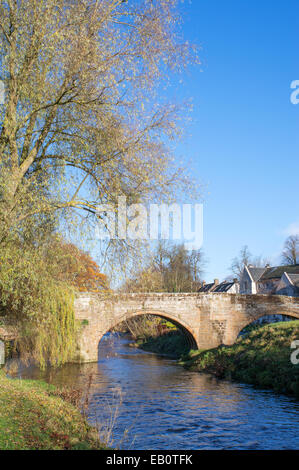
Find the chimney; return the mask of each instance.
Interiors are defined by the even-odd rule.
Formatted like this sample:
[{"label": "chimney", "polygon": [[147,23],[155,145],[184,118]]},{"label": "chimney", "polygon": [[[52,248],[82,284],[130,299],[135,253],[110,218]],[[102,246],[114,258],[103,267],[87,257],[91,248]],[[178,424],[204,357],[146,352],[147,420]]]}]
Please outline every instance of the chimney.
[{"label": "chimney", "polygon": [[219,280],[218,279],[214,279],[214,284],[215,286],[219,285]]},{"label": "chimney", "polygon": [[270,264],[268,262],[265,267],[266,268],[270,268]]},{"label": "chimney", "polygon": [[234,278],[233,281],[235,284],[238,283],[238,278]]},{"label": "chimney", "polygon": [[206,284],[206,281],[203,281],[202,284],[203,288]]}]

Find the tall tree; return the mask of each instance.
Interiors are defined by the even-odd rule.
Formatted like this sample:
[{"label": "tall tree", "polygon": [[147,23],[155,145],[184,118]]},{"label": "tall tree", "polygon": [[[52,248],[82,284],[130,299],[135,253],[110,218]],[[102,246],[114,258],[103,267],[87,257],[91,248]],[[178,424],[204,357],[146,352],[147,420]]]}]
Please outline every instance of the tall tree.
[{"label": "tall tree", "polygon": [[119,0],[0,0],[0,78],[5,84],[5,103],[0,109],[0,214],[1,242],[11,235],[13,229],[40,214],[79,212],[89,217],[97,217],[96,208],[99,203],[113,202],[121,195],[127,196],[128,203],[168,196],[184,178],[172,165],[170,152],[164,144],[166,138],[174,138],[179,131],[176,125],[177,110],[174,105],[160,104],[156,92],[161,80],[165,83],[169,70],[180,70],[190,61],[197,60],[193,49],[178,38],[177,27],[180,19],[177,13],[177,0],[145,0],[130,2]]},{"label": "tall tree", "polygon": [[282,259],[283,263],[290,265],[294,265],[299,264],[299,235],[292,235],[287,238],[284,245],[284,249],[282,253]]}]

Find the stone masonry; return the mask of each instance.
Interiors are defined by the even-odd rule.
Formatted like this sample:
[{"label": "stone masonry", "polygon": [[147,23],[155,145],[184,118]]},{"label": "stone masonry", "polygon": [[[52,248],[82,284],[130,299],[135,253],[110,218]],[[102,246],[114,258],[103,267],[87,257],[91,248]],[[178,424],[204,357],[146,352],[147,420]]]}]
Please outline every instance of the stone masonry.
[{"label": "stone masonry", "polygon": [[78,354],[76,360],[80,362],[92,362],[98,360],[98,345],[101,339],[109,330],[125,320],[137,315],[150,314],[157,315],[170,320],[184,329],[189,338],[192,345],[200,349],[209,349],[223,344],[230,345],[234,343],[240,331],[247,325],[265,315],[281,314],[299,318],[299,298],[283,296],[259,295],[206,294],[190,293],[184,293],[170,294],[166,293],[132,294],[109,294],[105,295],[82,293],[75,300],[75,316],[81,323],[81,330],[78,342]]}]

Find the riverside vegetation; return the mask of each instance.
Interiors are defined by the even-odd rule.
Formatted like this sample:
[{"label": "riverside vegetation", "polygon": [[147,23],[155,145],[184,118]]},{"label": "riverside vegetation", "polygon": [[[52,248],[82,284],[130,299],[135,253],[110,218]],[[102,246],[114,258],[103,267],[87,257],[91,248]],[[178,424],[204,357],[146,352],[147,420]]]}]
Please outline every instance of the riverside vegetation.
[{"label": "riverside vegetation", "polygon": [[89,426],[85,418],[80,412],[77,406],[77,402],[80,398],[80,393],[75,391],[60,390],[53,386],[40,381],[11,379],[6,377],[4,371],[0,371],[0,399],[1,403],[0,416],[0,450],[66,450],[70,449],[77,450],[105,449],[104,445],[100,443],[97,429]]},{"label": "riverside vegetation", "polygon": [[290,321],[271,324],[254,329],[246,335],[239,338],[234,345],[227,347],[221,347],[207,351],[192,351],[186,356],[181,359],[180,363],[191,370],[211,373],[222,379],[234,380],[250,384],[264,388],[272,389],[277,392],[291,395],[299,399],[299,365],[292,364],[291,359],[291,343],[299,337],[299,321]]},{"label": "riverside vegetation", "polygon": [[291,363],[291,343],[299,338],[299,320],[262,325],[250,325],[244,333],[233,346],[222,346],[209,350],[190,350],[188,343],[182,332],[168,322],[164,321],[164,330],[159,332],[157,327],[154,333],[148,334],[148,329],[136,336],[136,327],[134,337],[136,346],[142,349],[160,354],[165,354],[172,358],[179,359],[179,364],[193,371],[203,372],[212,374],[219,378],[241,382],[287,394],[299,399],[299,366]]},{"label": "riverside vegetation", "polygon": [[179,359],[183,355],[188,354],[190,348],[185,336],[180,330],[174,329],[166,332],[162,335],[153,337],[138,337],[135,344],[143,350],[157,353],[161,355],[166,355],[174,359]]},{"label": "riverside vegetation", "polygon": [[179,359],[183,354],[187,354],[190,349],[186,335],[178,328],[168,320],[152,315],[142,315],[126,321],[117,327],[115,331],[122,333],[129,333],[134,340],[131,344],[131,347],[136,347],[147,351],[156,353],[161,355],[165,355],[174,359]]}]

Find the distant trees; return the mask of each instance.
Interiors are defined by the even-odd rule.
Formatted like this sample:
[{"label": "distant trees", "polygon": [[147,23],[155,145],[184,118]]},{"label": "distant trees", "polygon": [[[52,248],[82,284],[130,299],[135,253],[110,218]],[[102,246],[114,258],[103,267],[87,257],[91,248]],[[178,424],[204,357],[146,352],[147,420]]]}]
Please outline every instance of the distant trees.
[{"label": "distant trees", "polygon": [[232,273],[232,277],[235,277],[240,280],[243,271],[245,266],[251,264],[257,267],[264,267],[269,264],[269,260],[264,258],[261,256],[253,257],[247,245],[244,245],[241,249],[238,256],[233,259],[231,264],[230,269]]},{"label": "distant trees", "polygon": [[252,255],[249,250],[247,244],[240,249],[239,256],[233,258],[230,269],[233,275],[234,276],[240,280],[244,267],[249,264],[252,257]]},{"label": "distant trees", "polygon": [[183,244],[175,245],[170,245],[160,242],[154,251],[150,260],[146,267],[137,273],[134,278],[128,281],[122,289],[128,292],[192,292],[198,289],[201,276],[205,262],[203,253],[200,250],[188,252]]},{"label": "distant trees", "polygon": [[[269,260],[265,259],[261,256],[257,257],[253,257],[247,245],[246,245],[241,248],[238,256],[233,259],[230,268],[232,275],[240,279],[242,273],[245,265],[251,264],[257,267],[264,267],[269,264]],[[299,235],[291,235],[286,239],[283,250],[281,255],[282,263],[288,265],[294,265],[299,264]]]},{"label": "distant trees", "polygon": [[299,235],[292,235],[287,238],[284,245],[284,249],[282,253],[282,262],[288,265],[294,265],[299,264]]}]

